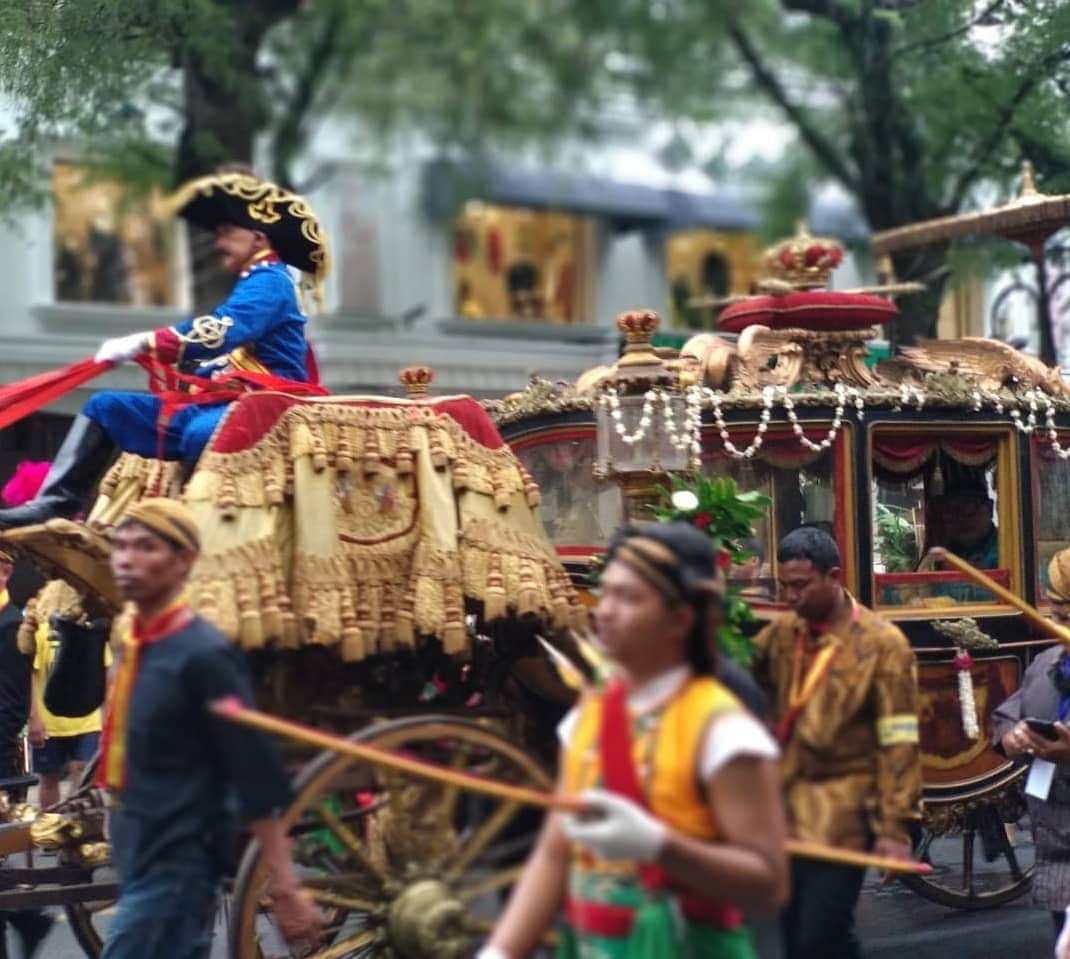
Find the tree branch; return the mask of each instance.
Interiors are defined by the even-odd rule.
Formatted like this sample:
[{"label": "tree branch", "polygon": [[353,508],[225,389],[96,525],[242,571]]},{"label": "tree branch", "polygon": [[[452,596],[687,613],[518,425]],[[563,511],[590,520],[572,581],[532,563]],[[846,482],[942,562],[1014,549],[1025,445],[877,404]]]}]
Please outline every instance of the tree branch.
[{"label": "tree branch", "polygon": [[272,138],[272,168],[276,181],[286,185],[292,180],[291,162],[305,144],[303,134],[307,116],[320,90],[331,72],[332,61],[336,53],[344,15],[339,6],[335,6],[324,20],[321,30],[312,44],[304,61],[304,67],[296,78],[291,96]]},{"label": "tree branch", "polygon": [[920,49],[928,49],[940,45],[965,34],[983,22],[1005,4],[1005,0],[994,0],[965,24],[955,29],[936,37],[925,38],[906,44],[891,51],[891,57],[899,57]]},{"label": "tree branch", "polygon": [[843,27],[854,26],[858,21],[858,15],[849,4],[834,0],[781,0],[781,5],[785,10],[790,11],[807,13],[835,23]]},{"label": "tree branch", "polygon": [[857,179],[844,163],[840,153],[821,131],[814,125],[799,106],[792,99],[781,81],[764,62],[760,53],[738,21],[733,20],[728,25],[729,34],[739,53],[748,66],[755,81],[785,113],[798,130],[801,136],[821,163],[849,190],[854,191],[858,189]]},{"label": "tree branch", "polygon": [[962,172],[950,194],[950,209],[958,209],[965,197],[967,191],[1011,127],[1018,107],[1040,82],[1049,77],[1049,69],[1059,62],[1070,58],[1070,49],[1063,48],[1036,62],[1033,70],[1022,78],[1015,91],[999,110],[995,124],[981,144],[968,167]]}]

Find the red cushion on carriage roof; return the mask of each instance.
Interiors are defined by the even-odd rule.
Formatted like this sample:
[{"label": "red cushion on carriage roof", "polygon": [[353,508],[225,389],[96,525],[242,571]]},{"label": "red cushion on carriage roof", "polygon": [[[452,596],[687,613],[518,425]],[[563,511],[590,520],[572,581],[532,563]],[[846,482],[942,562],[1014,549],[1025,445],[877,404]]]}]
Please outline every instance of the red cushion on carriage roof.
[{"label": "red cushion on carriage roof", "polygon": [[726,332],[739,332],[751,325],[760,324],[776,329],[793,328],[815,330],[852,330],[883,324],[898,316],[898,309],[894,303],[882,297],[870,294],[822,290],[792,292],[781,296],[755,296],[733,304],[722,310],[717,329]]}]

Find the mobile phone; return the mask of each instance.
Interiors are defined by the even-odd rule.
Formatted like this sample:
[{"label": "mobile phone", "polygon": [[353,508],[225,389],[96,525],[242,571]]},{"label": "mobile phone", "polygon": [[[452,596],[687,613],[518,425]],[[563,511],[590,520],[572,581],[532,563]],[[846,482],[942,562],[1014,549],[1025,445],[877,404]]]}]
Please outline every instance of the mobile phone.
[{"label": "mobile phone", "polygon": [[1029,729],[1046,739],[1051,741],[1055,741],[1059,738],[1053,721],[1034,718],[1025,718],[1025,722]]}]

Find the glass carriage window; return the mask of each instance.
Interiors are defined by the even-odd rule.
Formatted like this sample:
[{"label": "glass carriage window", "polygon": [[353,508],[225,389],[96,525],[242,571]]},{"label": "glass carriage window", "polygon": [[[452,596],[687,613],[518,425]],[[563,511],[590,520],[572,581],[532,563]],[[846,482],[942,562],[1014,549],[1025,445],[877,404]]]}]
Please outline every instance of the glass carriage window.
[{"label": "glass carriage window", "polygon": [[667,276],[670,288],[671,310],[671,326],[681,329],[710,329],[715,315],[711,309],[693,309],[687,304],[694,297],[746,294],[757,277],[758,251],[754,236],[747,233],[697,229],[673,233],[667,240],[665,250]]},{"label": "glass carriage window", "polygon": [[595,479],[593,472],[596,445],[593,430],[589,436],[564,435],[529,445],[517,445],[516,454],[539,486],[541,492],[540,515],[548,536],[556,547],[582,546],[603,549],[615,530],[623,521],[622,498],[619,486]]},{"label": "glass carriage window", "polygon": [[57,162],[52,169],[52,194],[54,214],[54,296],[57,301],[105,302],[142,306],[167,306],[173,302],[171,268],[174,233],[172,224],[161,222],[150,214],[150,199],[131,196],[128,190],[115,181],[91,177],[84,166],[67,162]]},{"label": "glass carriage window", "polygon": [[[740,492],[759,491],[772,499],[769,516],[757,524],[754,537],[745,547],[756,556],[751,562],[731,567],[730,577],[747,598],[760,601],[776,600],[776,544],[781,537],[801,525],[816,525],[835,535],[836,499],[833,484],[833,453],[827,450],[818,455],[800,446],[795,439],[766,439],[758,454],[751,460],[734,459],[715,447],[703,453],[703,471],[707,476],[723,475],[734,479]],[[738,446],[742,440],[733,440]]]},{"label": "glass carriage window", "polygon": [[911,433],[875,430],[872,441],[873,545],[875,596],[877,605],[939,607],[959,604],[996,602],[992,595],[954,570],[939,569],[928,554],[933,547],[945,547],[1004,585],[1009,587],[1012,573],[1006,563],[1012,543],[1001,534],[1000,515],[1010,505],[1001,501],[1000,436],[973,433]]},{"label": "glass carriage window", "polygon": [[[1048,567],[1051,559],[1057,552],[1070,546],[1070,511],[1066,508],[1070,499],[1070,461],[1061,459],[1046,440],[1038,439],[1034,443],[1035,483],[1034,509],[1036,538],[1036,549],[1039,601],[1046,602],[1045,591],[1049,587]],[[1060,445],[1067,446],[1070,436],[1060,434]]]},{"label": "glass carriage window", "polygon": [[583,323],[589,320],[586,300],[593,249],[593,220],[560,212],[505,206],[471,200],[454,223],[452,253],[455,312],[459,316],[476,319],[485,318],[537,320],[559,324]]}]

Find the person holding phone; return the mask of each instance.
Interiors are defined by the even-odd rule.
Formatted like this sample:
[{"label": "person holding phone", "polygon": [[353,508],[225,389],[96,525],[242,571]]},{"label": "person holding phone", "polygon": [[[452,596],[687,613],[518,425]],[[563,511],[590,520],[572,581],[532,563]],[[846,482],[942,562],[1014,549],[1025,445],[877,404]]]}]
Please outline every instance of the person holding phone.
[{"label": "person holding phone", "polygon": [[[1034,837],[1036,866],[1031,892],[1033,905],[1051,912],[1057,935],[1063,927],[1065,910],[1070,900],[1070,729],[1066,724],[1070,716],[1070,656],[1060,643],[1038,654],[1026,670],[1018,690],[995,709],[992,718],[992,747],[1015,761],[1031,764],[1026,797]],[[1051,618],[1061,625],[1070,626],[1070,548],[1055,554],[1048,567],[1050,584],[1045,593],[1051,604]]]}]

